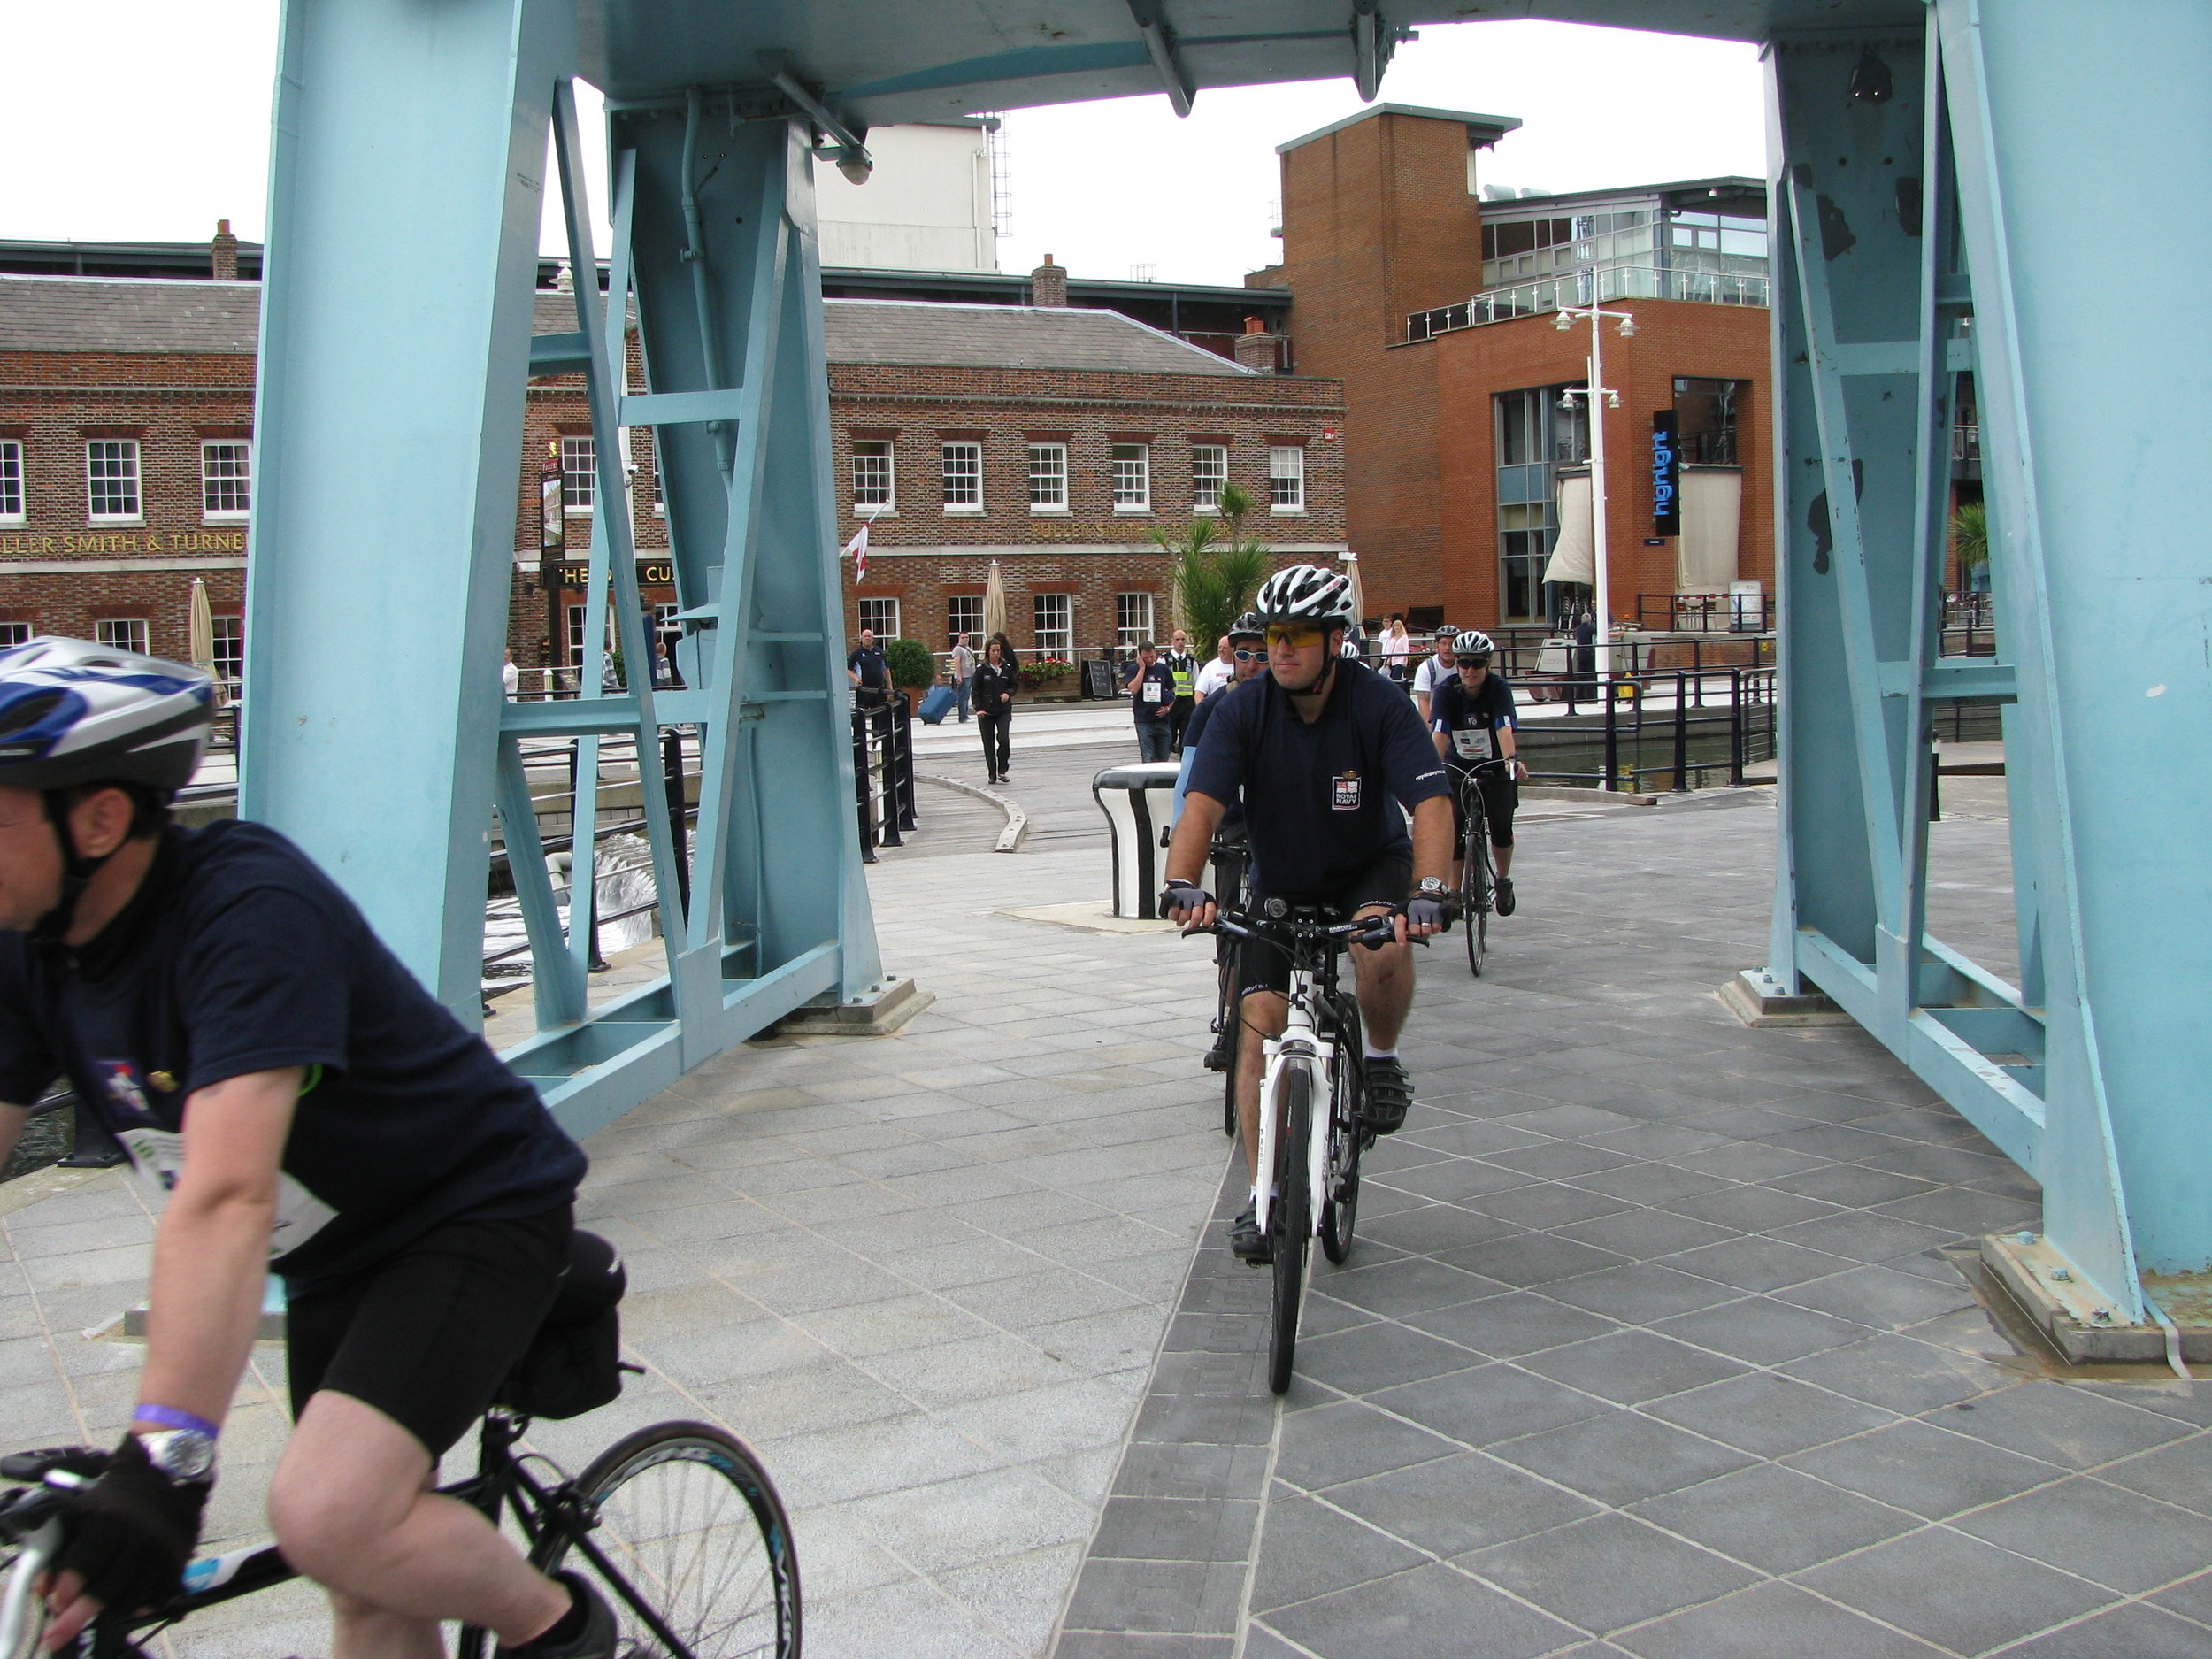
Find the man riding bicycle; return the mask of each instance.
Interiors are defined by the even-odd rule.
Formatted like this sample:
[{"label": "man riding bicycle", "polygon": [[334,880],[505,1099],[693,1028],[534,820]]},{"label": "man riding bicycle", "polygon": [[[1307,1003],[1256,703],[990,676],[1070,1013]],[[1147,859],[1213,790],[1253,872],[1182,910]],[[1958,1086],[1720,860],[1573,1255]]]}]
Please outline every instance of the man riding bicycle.
[{"label": "man riding bicycle", "polygon": [[[1488,635],[1478,630],[1458,632],[1451,644],[1457,675],[1441,685],[1432,698],[1430,723],[1436,751],[1454,772],[1455,849],[1463,849],[1466,826],[1463,785],[1471,774],[1487,826],[1495,870],[1494,909],[1502,918],[1513,915],[1517,900],[1509,875],[1514,848],[1513,817],[1518,802],[1518,780],[1527,776],[1527,769],[1517,757],[1516,704],[1509,682],[1489,667],[1496,648]],[[1461,874],[1455,856],[1454,879],[1455,887]]]},{"label": "man riding bicycle", "polygon": [[193,832],[169,824],[170,799],[198,766],[213,713],[211,680],[197,669],[74,641],[47,637],[0,654],[0,1159],[57,1074],[147,1181],[157,1200],[145,1363],[129,1429],[98,1480],[63,1496],[66,1535],[45,1587],[52,1617],[43,1646],[63,1647],[104,1607],[132,1615],[176,1596],[215,1475],[217,1440],[257,1330],[267,1271],[284,1278],[294,1432],[271,1482],[268,1513],[287,1560],[331,1593],[338,1659],[424,1659],[441,1652],[441,1620],[478,1624],[529,1659],[605,1659],[615,1645],[611,1609],[580,1577],[544,1578],[473,1508],[428,1491],[438,1460],[481,1415],[549,1309],[570,1256],[572,1200],[587,1161],[525,1082],[437,1002],[375,937],[357,908],[290,841],[258,824],[229,821]]},{"label": "man riding bicycle", "polygon": [[[1448,925],[1447,875],[1451,862],[1449,782],[1402,690],[1340,651],[1350,618],[1350,582],[1341,572],[1303,564],[1276,573],[1262,587],[1255,609],[1269,640],[1269,675],[1222,698],[1197,750],[1183,812],[1171,842],[1164,908],[1187,928],[1211,925],[1217,913],[1213,897],[1197,886],[1214,833],[1231,803],[1243,800],[1252,856],[1253,895],[1329,908],[1347,918],[1397,915],[1392,942],[1351,948],[1363,1021],[1370,1129],[1386,1134],[1403,1125],[1412,1090],[1395,1047],[1414,993],[1410,943]],[[1242,949],[1242,1033],[1236,1079],[1239,1118],[1256,1203],[1258,1119],[1263,1040],[1285,1029],[1290,961],[1279,948],[1252,941]],[[1232,1248],[1248,1263],[1264,1263],[1269,1250],[1250,1206],[1232,1227]],[[1409,839],[1401,806],[1414,818]]]}]

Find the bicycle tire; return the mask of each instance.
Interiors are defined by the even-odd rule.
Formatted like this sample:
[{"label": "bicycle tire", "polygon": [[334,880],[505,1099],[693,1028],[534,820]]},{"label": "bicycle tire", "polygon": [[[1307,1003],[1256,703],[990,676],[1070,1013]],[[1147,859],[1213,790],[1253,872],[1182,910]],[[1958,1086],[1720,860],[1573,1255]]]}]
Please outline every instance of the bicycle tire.
[{"label": "bicycle tire", "polygon": [[1347,998],[1338,1010],[1338,1056],[1332,1091],[1327,1171],[1328,1190],[1324,1201],[1320,1233],[1325,1254],[1333,1265],[1343,1265],[1350,1252],[1357,1213],[1361,1158],[1366,1141],[1363,1088],[1360,1068],[1361,1029],[1356,1005]]},{"label": "bicycle tire", "polygon": [[[586,1539],[621,1576],[618,1582],[583,1549],[571,1561],[572,1534],[551,1525],[533,1556],[533,1564],[549,1574],[565,1565],[593,1578],[617,1617],[618,1654],[644,1659],[800,1659],[802,1633],[799,1571],[789,1522],[772,1480],[749,1448],[724,1430],[695,1421],[668,1421],[637,1431],[600,1453],[574,1484],[596,1518]],[[681,1647],[674,1652],[629,1598],[648,1601]]]},{"label": "bicycle tire", "polygon": [[1463,842],[1461,893],[1468,960],[1471,974],[1479,979],[1486,950],[1486,919],[1491,900],[1486,821],[1479,793],[1471,787],[1467,789],[1467,830]]},{"label": "bicycle tire", "polygon": [[1219,991],[1217,1010],[1218,1029],[1227,1033],[1227,1064],[1224,1072],[1223,1129],[1225,1137],[1234,1138],[1237,1133],[1236,1080],[1240,1057],[1240,1001],[1233,995],[1238,959],[1232,940],[1218,969]]},{"label": "bicycle tire", "polygon": [[1291,1377],[1312,1230],[1306,1162],[1310,1130],[1310,1075],[1301,1063],[1285,1079],[1283,1123],[1278,1138],[1274,1175],[1279,1195],[1271,1211],[1272,1286],[1269,1375],[1271,1390],[1279,1395],[1286,1391]]}]

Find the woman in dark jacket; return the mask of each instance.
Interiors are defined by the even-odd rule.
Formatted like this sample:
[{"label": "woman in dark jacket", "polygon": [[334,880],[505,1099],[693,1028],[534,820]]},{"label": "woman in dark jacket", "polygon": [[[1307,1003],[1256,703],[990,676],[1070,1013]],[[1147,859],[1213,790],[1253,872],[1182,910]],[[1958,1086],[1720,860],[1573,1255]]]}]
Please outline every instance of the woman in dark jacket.
[{"label": "woman in dark jacket", "polygon": [[1018,687],[1018,672],[1014,651],[1003,633],[993,634],[986,647],[983,660],[976,668],[971,690],[990,782],[1003,782],[1009,771],[1009,725],[1014,695]]}]

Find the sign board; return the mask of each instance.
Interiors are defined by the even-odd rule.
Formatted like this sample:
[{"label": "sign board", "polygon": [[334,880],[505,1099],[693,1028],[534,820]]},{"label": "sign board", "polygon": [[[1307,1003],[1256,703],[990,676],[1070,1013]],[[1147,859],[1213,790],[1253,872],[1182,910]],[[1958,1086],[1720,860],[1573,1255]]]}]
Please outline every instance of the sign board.
[{"label": "sign board", "polygon": [[1086,683],[1086,695],[1095,700],[1111,700],[1118,695],[1119,688],[1116,681],[1114,664],[1107,661],[1093,659],[1082,664]]},{"label": "sign board", "polygon": [[[673,584],[672,561],[664,557],[654,559],[639,559],[635,565],[636,579],[641,587],[669,586]],[[561,588],[580,591],[586,587],[589,568],[588,561],[573,561],[557,566],[557,579]]]},{"label": "sign board", "polygon": [[1660,537],[1678,536],[1680,533],[1680,454],[1677,440],[1676,412],[1672,408],[1654,412],[1651,463],[1654,509],[1653,530]]}]

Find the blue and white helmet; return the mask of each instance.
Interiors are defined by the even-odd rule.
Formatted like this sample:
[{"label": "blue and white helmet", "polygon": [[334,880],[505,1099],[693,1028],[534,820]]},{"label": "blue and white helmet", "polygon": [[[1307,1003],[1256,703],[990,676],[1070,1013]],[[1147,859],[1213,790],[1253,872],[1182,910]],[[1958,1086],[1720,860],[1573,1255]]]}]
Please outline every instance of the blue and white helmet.
[{"label": "blue and white helmet", "polygon": [[190,666],[69,638],[41,637],[0,653],[0,785],[46,791],[97,783],[132,783],[173,792],[189,781],[204,750],[215,711],[212,677]]}]

